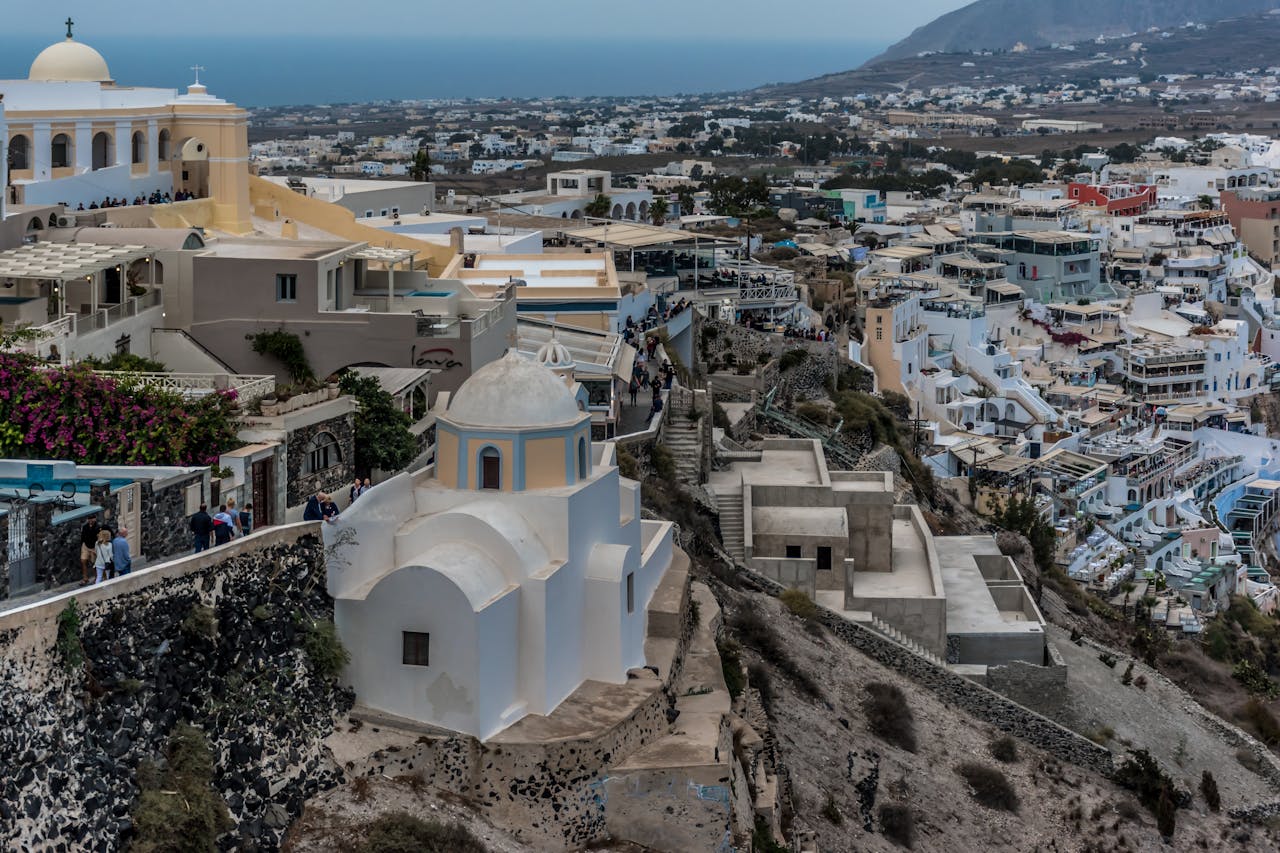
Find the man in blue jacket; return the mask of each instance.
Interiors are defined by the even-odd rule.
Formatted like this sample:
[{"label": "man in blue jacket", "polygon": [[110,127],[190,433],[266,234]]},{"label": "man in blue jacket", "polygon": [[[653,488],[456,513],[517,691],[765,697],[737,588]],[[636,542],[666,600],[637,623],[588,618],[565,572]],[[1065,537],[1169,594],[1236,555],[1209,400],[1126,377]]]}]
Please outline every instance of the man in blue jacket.
[{"label": "man in blue jacket", "polygon": [[117,531],[111,543],[115,576],[126,575],[131,572],[131,559],[130,548],[127,538],[128,530],[122,526]]}]

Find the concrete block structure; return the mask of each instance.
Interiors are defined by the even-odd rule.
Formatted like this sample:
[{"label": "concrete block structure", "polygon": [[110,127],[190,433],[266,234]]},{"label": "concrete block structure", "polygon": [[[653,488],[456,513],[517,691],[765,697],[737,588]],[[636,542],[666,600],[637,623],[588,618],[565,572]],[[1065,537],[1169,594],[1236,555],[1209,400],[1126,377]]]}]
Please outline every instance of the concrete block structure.
[{"label": "concrete block structure", "polygon": [[820,604],[855,621],[882,622],[927,653],[952,663],[976,667],[1004,665],[1014,660],[1041,666],[1046,660],[1044,622],[1011,560],[1000,554],[993,537],[934,537],[917,506],[896,503],[892,472],[830,471],[818,440],[766,439],[756,458],[736,458],[727,470],[712,472],[708,486],[717,498],[723,529],[736,531],[741,511],[742,542],[726,537],[727,548],[748,567],[775,582],[804,590]]}]

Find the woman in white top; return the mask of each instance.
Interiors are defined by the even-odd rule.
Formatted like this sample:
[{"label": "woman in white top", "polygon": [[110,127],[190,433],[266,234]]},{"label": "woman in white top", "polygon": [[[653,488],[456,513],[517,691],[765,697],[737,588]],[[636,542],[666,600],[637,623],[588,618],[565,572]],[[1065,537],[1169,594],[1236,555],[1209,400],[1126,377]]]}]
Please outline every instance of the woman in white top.
[{"label": "woman in white top", "polygon": [[94,551],[96,582],[101,583],[107,573],[107,567],[112,563],[113,557],[111,538],[111,534],[108,530],[104,529],[99,531]]}]

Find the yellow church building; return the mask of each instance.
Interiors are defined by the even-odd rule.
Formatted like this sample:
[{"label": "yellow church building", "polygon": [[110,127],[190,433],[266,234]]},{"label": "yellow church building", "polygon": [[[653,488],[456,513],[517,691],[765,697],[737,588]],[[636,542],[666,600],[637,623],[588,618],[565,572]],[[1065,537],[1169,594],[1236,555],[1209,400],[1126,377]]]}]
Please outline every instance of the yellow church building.
[{"label": "yellow church building", "polygon": [[181,191],[212,200],[210,221],[197,223],[237,234],[251,231],[247,130],[248,112],[209,93],[198,77],[183,95],[174,89],[117,85],[102,54],[74,38],[70,18],[65,39],[46,48],[33,60],[26,80],[0,80],[0,155],[0,174],[8,203],[34,206],[64,204],[70,212],[110,198],[130,201],[156,193],[176,195]]}]

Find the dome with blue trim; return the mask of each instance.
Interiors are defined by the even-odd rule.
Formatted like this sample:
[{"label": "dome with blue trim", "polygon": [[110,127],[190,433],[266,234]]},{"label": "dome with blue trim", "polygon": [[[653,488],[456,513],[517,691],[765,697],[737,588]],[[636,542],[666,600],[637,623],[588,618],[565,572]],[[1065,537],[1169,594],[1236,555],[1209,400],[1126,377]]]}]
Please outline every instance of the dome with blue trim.
[{"label": "dome with blue trim", "polygon": [[573,394],[562,379],[546,366],[522,357],[512,348],[505,356],[482,367],[463,383],[452,399],[445,417],[460,426],[477,427],[541,427],[576,423],[583,414],[578,408]]}]

